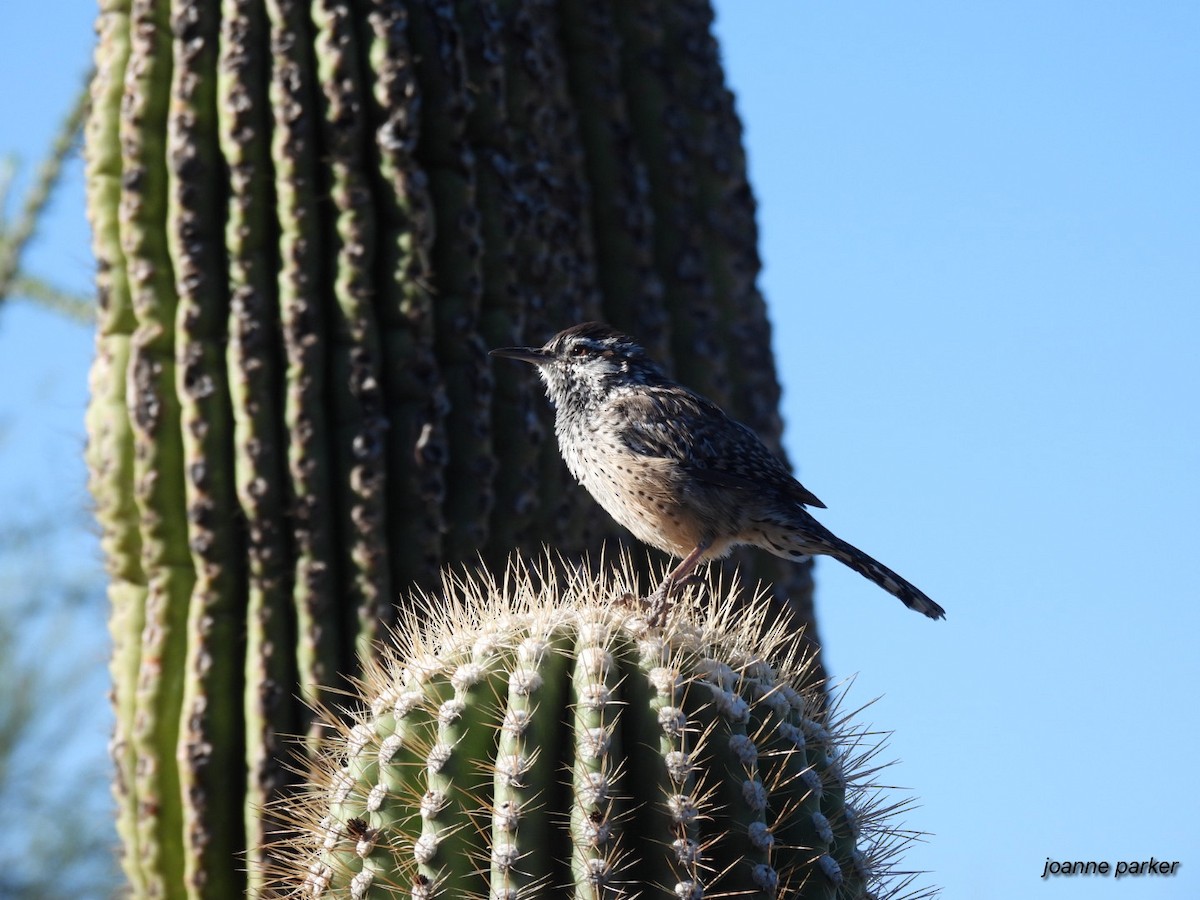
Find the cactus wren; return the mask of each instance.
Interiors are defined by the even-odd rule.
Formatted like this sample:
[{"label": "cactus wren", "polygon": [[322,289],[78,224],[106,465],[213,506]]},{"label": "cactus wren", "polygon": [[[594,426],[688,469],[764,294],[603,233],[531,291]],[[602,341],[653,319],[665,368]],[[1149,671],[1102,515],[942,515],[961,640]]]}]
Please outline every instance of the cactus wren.
[{"label": "cactus wren", "polygon": [[750,430],[727,416],[717,405],[671,380],[633,339],[601,323],[585,323],[562,331],[540,348],[502,348],[490,353],[535,364],[556,410],[555,430],[561,452],[571,473],[612,517],[641,541],[683,559],[650,598],[651,620],[662,623],[672,589],[705,560],[724,557],[737,545],[754,545],[783,558],[801,561],[815,554],[830,555],[899,598],[905,605],[934,619],[944,618],[944,609],[906,580],[826,529],[804,508],[826,505],[799,483]]}]

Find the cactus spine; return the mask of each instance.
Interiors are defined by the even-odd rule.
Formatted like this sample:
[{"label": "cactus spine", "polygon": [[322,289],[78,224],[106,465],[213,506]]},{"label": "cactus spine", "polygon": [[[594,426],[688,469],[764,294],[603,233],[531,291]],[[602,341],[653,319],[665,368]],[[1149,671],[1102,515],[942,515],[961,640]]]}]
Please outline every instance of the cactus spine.
[{"label": "cactus spine", "polygon": [[[731,97],[724,87],[705,2],[585,0],[314,0],[101,0],[86,155],[100,306],[88,420],[91,484],[110,576],[115,782],[124,872],[139,897],[263,896],[277,828],[266,813],[289,788],[280,734],[306,732],[315,751],[321,731],[307,710],[367,664],[409,586],[434,587],[441,566],[479,558],[498,567],[513,549],[536,553],[545,542],[572,557],[618,534],[564,472],[536,384],[513,369],[492,375],[487,347],[536,342],[569,323],[596,316],[635,333],[778,446],[777,391],[764,306],[756,290],[753,214]],[[791,566],[782,582],[806,619],[811,586],[806,570]],[[781,564],[757,557],[745,570],[770,578]]]},{"label": "cactus spine", "polygon": [[706,607],[686,609],[663,630],[651,629],[624,598],[638,589],[630,566],[597,576],[515,567],[500,584],[488,578],[456,578],[402,619],[394,648],[369,668],[359,685],[361,706],[349,721],[330,716],[338,731],[306,796],[287,804],[298,834],[279,876],[282,885],[314,898],[456,897],[524,898],[573,896],[582,900],[622,896],[843,898],[879,896],[907,886],[888,871],[895,840],[863,775],[861,735],[831,721],[819,689],[807,682],[799,643],[763,598],[740,604],[732,590],[714,584]]}]

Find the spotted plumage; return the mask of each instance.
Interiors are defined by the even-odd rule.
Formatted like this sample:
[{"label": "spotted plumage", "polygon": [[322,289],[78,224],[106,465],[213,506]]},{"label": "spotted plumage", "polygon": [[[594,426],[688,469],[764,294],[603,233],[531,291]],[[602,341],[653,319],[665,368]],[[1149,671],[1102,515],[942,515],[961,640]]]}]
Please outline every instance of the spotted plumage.
[{"label": "spotted plumage", "polygon": [[492,351],[493,355],[518,359],[535,364],[556,410],[555,430],[562,456],[573,475],[612,517],[642,541],[683,559],[655,594],[658,615],[665,607],[671,588],[705,560],[724,557],[737,545],[753,545],[788,559],[800,560],[818,554],[832,556],[900,598],[908,607],[935,619],[944,617],[944,610],[909,582],[826,529],[805,508],[826,506],[798,482],[752,431],[727,416],[716,404],[671,380],[633,339],[601,323],[586,323],[563,330],[540,348],[507,348]]}]

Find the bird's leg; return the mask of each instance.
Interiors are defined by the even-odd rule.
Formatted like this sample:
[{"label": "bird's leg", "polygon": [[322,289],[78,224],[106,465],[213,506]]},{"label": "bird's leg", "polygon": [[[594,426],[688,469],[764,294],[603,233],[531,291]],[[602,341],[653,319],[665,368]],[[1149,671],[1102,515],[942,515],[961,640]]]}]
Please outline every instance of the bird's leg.
[{"label": "bird's leg", "polygon": [[647,620],[651,626],[660,627],[665,623],[666,615],[670,607],[670,594],[677,587],[690,580],[689,576],[700,562],[704,553],[711,545],[711,539],[704,539],[681,561],[679,565],[668,574],[658,588],[646,598]]}]

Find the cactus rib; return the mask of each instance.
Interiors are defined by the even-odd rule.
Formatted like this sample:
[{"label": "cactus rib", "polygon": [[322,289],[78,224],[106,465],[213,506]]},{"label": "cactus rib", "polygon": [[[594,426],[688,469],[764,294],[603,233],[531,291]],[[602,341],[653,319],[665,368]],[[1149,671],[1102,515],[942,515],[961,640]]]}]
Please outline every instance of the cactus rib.
[{"label": "cactus rib", "polygon": [[280,363],[282,344],[274,272],[278,270],[272,176],[269,151],[268,79],[263,52],[268,43],[266,10],[261,0],[225,0],[221,8],[221,41],[216,77],[219,141],[229,175],[229,195],[225,229],[229,276],[226,370],[232,413],[232,465],[238,509],[245,524],[245,657],[243,665],[244,757],[248,778],[242,810],[246,846],[252,855],[247,871],[247,893],[261,895],[265,860],[278,825],[262,815],[262,809],[279,796],[287,781],[281,765],[281,736],[297,730],[289,688],[296,681],[291,652],[291,574],[287,565],[290,547],[284,524],[286,473],[283,440],[283,395]]},{"label": "cactus rib", "polygon": [[165,140],[172,59],[170,24],[166,5],[152,0],[133,0],[130,12],[130,50],[121,109],[122,189],[119,209],[121,239],[137,325],[132,337],[126,399],[133,430],[134,494],[137,504],[147,591],[132,741],[137,755],[138,843],[146,891],[151,895],[174,896],[182,892],[185,860],[181,782],[176,755],[181,726],[187,647],[186,629],[189,600],[195,578],[184,517],[172,513],[185,507],[180,407],[176,392],[174,323],[176,295],[166,233],[168,181]]},{"label": "cactus rib", "polygon": [[320,0],[312,5],[317,81],[320,87],[322,149],[328,161],[329,198],[333,205],[329,252],[333,261],[333,343],[329,357],[337,416],[336,482],[341,499],[339,518],[353,605],[354,652],[360,660],[368,658],[386,623],[392,618],[392,575],[387,543],[386,410],[378,319],[374,308],[374,255],[376,224],[368,180],[362,166],[366,151],[366,116],[360,40],[349,5],[339,0]]},{"label": "cactus rib", "polygon": [[170,7],[173,54],[170,106],[167,121],[168,199],[166,233],[175,283],[175,395],[179,401],[183,455],[179,471],[184,480],[188,545],[195,575],[188,604],[181,730],[177,752],[184,813],[184,885],[193,896],[222,897],[242,890],[243,876],[220,865],[244,845],[239,811],[241,788],[228,790],[229,771],[239,759],[238,744],[242,728],[241,673],[236,657],[224,648],[239,646],[243,629],[244,566],[236,549],[240,545],[232,467],[232,427],[225,359],[227,295],[224,232],[224,192],[198,188],[222,168],[216,132],[216,68],[219,32],[219,9],[203,0],[181,0]]},{"label": "cactus rib", "polygon": [[466,558],[484,546],[492,507],[495,463],[492,453],[491,416],[492,378],[484,344],[478,332],[483,287],[482,266],[483,246],[479,211],[476,204],[476,157],[464,131],[472,103],[467,84],[460,29],[451,0],[423,0],[410,6],[407,32],[415,62],[414,72],[421,95],[419,137],[414,153],[428,179],[429,195],[436,211],[431,261],[433,275],[435,348],[448,404],[445,423],[449,452],[445,469],[444,550],[453,558]]},{"label": "cactus rib", "polygon": [[610,4],[604,0],[569,0],[560,4],[565,61],[573,105],[577,109],[590,189],[591,240],[595,248],[605,321],[636,335],[655,359],[670,360],[668,322],[662,306],[663,283],[654,265],[653,213],[648,192],[646,170],[629,116],[628,105],[621,81],[621,45]]},{"label": "cactus rib", "polygon": [[436,580],[437,564],[443,551],[445,474],[447,451],[445,390],[435,353],[435,319],[431,254],[436,231],[427,174],[414,158],[422,99],[414,70],[415,62],[407,37],[408,9],[400,0],[369,0],[363,3],[362,39],[369,57],[367,98],[373,142],[373,158],[378,160],[373,176],[379,236],[378,307],[385,359],[385,391],[389,406],[388,474],[389,543],[396,583],[431,586]]},{"label": "cactus rib", "polygon": [[332,444],[325,400],[328,378],[327,298],[321,289],[325,277],[321,264],[323,242],[318,205],[318,130],[311,109],[316,103],[316,70],[309,39],[308,8],[298,0],[265,0],[273,62],[270,70],[271,152],[274,168],[279,268],[277,292],[284,357],[283,386],[284,430],[287,436],[287,501],[294,547],[292,612],[296,630],[295,660],[300,698],[310,705],[320,701],[322,685],[330,685],[339,668],[342,633],[334,605],[341,565],[335,553],[333,527]]},{"label": "cactus rib", "polygon": [[133,497],[133,440],[126,400],[126,381],[132,332],[136,326],[120,237],[118,212],[122,172],[119,114],[129,49],[129,3],[113,2],[103,5],[95,25],[100,36],[95,53],[95,71],[91,85],[91,109],[85,132],[88,210],[97,265],[98,306],[95,357],[88,377],[91,390],[87,412],[89,488],[94,500],[109,577],[110,629],[113,645],[110,667],[115,723],[110,749],[114,762],[117,829],[122,840],[121,864],[133,890],[142,891],[145,885],[138,846],[138,813],[135,746],[133,742],[137,677],[140,666],[140,643],[146,597],[146,579],[140,563],[141,551],[137,509]]}]

